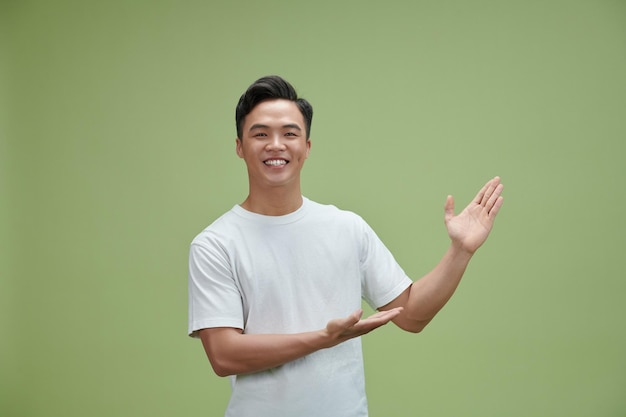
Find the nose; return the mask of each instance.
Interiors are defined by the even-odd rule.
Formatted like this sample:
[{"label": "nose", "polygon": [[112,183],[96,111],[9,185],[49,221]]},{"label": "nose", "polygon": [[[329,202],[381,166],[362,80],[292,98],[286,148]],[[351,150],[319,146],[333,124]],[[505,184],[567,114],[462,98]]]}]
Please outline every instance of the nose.
[{"label": "nose", "polygon": [[281,151],[285,149],[285,145],[282,136],[279,134],[275,134],[277,135],[272,135],[266,146],[266,150],[271,151]]}]

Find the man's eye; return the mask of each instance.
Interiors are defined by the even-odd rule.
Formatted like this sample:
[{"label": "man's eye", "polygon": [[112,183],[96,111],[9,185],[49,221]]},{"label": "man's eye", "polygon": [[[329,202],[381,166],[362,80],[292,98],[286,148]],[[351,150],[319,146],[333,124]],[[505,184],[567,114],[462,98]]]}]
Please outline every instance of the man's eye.
[{"label": "man's eye", "polygon": [[255,134],[254,133],[254,137],[263,137],[267,135],[264,133],[260,132]]},{"label": "man's eye", "polygon": [[286,136],[297,136],[297,134],[293,132],[288,132],[287,131]]}]

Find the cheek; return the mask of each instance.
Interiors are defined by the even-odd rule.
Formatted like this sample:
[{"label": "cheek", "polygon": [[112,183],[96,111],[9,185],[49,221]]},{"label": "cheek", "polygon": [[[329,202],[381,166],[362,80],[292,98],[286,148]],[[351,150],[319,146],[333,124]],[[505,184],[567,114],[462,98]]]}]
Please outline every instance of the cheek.
[{"label": "cheek", "polygon": [[300,162],[304,162],[307,158],[308,160],[309,153],[308,151],[304,151],[301,155],[300,158],[298,158]]},{"label": "cheek", "polygon": [[237,155],[241,158],[245,160],[247,155],[250,156],[254,154],[254,149],[250,149],[250,147],[244,147],[243,145],[239,145],[236,149],[236,151]]}]

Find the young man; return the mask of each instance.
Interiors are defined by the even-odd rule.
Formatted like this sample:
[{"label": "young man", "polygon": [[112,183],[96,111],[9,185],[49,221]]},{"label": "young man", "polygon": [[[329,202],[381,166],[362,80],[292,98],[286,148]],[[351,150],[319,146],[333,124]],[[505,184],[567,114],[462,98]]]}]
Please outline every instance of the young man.
[{"label": "young man", "polygon": [[[302,196],[300,182],[301,170],[312,146],[309,139],[313,110],[307,101],[298,97],[292,86],[280,77],[272,76],[259,79],[241,96],[236,111],[237,136],[236,153],[247,165],[250,192],[242,204],[236,205],[199,234],[191,244],[189,270],[189,335],[200,338],[213,369],[220,376],[231,376],[232,392],[226,415],[239,417],[320,416],[352,417],[368,416],[360,336],[391,321],[404,330],[417,333],[425,327],[453,294],[473,254],[487,238],[502,203],[502,186],[498,177],[489,181],[462,212],[455,216],[452,196],[445,202],[445,221],[451,243],[439,264],[428,274],[413,283],[404,272],[371,228],[356,214],[313,202]],[[370,317],[362,318],[361,299],[379,311]]]}]

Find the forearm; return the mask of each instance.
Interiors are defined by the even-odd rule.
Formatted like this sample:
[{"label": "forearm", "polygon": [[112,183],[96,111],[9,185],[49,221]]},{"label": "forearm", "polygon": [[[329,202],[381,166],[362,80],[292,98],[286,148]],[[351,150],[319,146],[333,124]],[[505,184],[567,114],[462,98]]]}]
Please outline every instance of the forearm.
[{"label": "forearm", "polygon": [[223,376],[256,372],[272,368],[297,359],[324,348],[332,346],[332,344],[322,331],[293,334],[242,334],[239,330],[222,328],[220,329],[204,329],[200,334],[205,350],[214,370],[218,375]]},{"label": "forearm", "polygon": [[319,350],[332,347],[347,340],[364,335],[396,318],[403,311],[402,306],[374,314],[366,318],[362,318],[362,309],[357,310],[346,317],[330,320],[325,329],[294,334],[243,334],[241,330],[232,328],[212,328],[200,330],[199,334],[208,357],[215,372],[221,376],[257,372],[278,366],[297,359]]},{"label": "forearm", "polygon": [[463,250],[452,244],[443,257],[433,270],[412,284],[407,300],[405,312],[405,317],[414,322],[421,323],[423,328],[441,309],[447,302],[454,293],[459,284],[462,277],[472,256],[470,252]]}]

